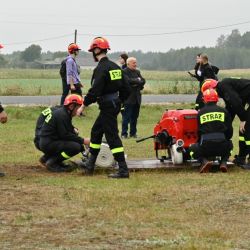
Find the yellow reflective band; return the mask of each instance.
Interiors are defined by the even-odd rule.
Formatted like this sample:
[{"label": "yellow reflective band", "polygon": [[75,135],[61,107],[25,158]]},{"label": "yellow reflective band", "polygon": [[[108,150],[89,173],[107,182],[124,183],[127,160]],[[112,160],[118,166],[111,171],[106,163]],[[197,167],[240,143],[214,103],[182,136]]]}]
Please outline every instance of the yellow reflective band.
[{"label": "yellow reflective band", "polygon": [[201,124],[209,122],[218,121],[224,122],[225,120],[225,113],[221,112],[211,112],[200,116],[200,122]]},{"label": "yellow reflective band", "polygon": [[61,153],[62,157],[66,158],[64,159],[69,159],[71,157],[69,156],[64,152]]},{"label": "yellow reflective band", "polygon": [[249,146],[250,146],[250,141],[245,141],[246,145]]},{"label": "yellow reflective band", "polygon": [[190,155],[191,159],[193,159],[193,156],[194,152],[192,151],[191,150]]},{"label": "yellow reflective band", "polygon": [[122,147],[118,147],[120,148],[115,148],[110,151],[114,154],[117,153],[124,152],[124,148]]},{"label": "yellow reflective band", "polygon": [[42,113],[45,117],[46,116],[52,112],[53,111],[49,108],[46,108],[46,109],[42,111]]},{"label": "yellow reflective band", "polygon": [[195,107],[198,107],[199,105],[200,104],[195,104]]},{"label": "yellow reflective band", "polygon": [[45,121],[47,124],[49,122],[52,117],[52,113],[49,113],[46,118]]},{"label": "yellow reflective band", "polygon": [[100,149],[101,148],[101,144],[98,144],[90,143],[90,147],[94,149]]},{"label": "yellow reflective band", "polygon": [[122,71],[119,69],[115,70],[110,70],[109,72],[111,80],[118,80],[122,79]]},{"label": "yellow reflective band", "polygon": [[243,77],[239,77],[233,76],[229,78],[233,79],[241,79]]},{"label": "yellow reflective band", "polygon": [[245,141],[244,137],[240,136],[239,137],[239,141]]}]

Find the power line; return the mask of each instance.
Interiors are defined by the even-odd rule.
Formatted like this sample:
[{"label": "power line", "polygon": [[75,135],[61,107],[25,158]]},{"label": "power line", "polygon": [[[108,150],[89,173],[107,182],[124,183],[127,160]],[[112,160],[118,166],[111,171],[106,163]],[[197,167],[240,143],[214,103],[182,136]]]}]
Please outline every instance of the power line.
[{"label": "power line", "polygon": [[20,42],[8,43],[3,43],[6,45],[15,45],[28,44],[32,43],[41,42],[45,41],[54,40],[67,37],[71,36],[71,38],[74,34],[72,33],[70,34],[68,34],[55,37],[46,38],[37,40],[29,41]]},{"label": "power line", "polygon": [[[89,28],[121,28],[119,27],[126,28],[131,28],[131,26],[127,25],[103,25],[83,24],[79,24],[79,22],[76,26],[76,23],[57,23],[39,22],[30,22],[18,21],[14,21],[0,20],[0,23],[16,24],[35,25],[55,26],[61,26],[65,27],[66,26],[73,26]],[[133,28],[144,29],[155,29],[155,26],[139,26],[133,25]],[[162,26],[160,27],[157,25],[158,28],[167,28]]]},{"label": "power line", "polygon": [[[166,32],[158,33],[137,34],[103,34],[103,36],[116,37],[138,37],[155,36],[170,35],[188,33],[197,32],[201,31],[212,30],[229,27],[241,25],[250,23],[250,21],[245,21],[247,22],[243,22],[231,24],[218,26],[211,27],[205,28],[194,29],[183,31]],[[79,33],[80,36],[96,36],[100,35],[88,33],[83,34]]]},{"label": "power line", "polygon": [[[241,25],[250,23],[250,21],[244,21],[246,22],[241,22],[232,24],[217,26],[204,28],[194,29],[182,31],[167,32],[157,33],[134,34],[102,34],[103,36],[116,37],[138,37],[157,36],[172,35],[179,34],[190,33],[202,31],[212,30],[229,27]],[[34,43],[46,41],[59,39],[72,36],[74,35],[72,32],[71,34],[67,34],[59,36],[41,39],[31,41],[27,41],[10,43],[3,43],[6,45],[17,45]],[[88,36],[95,37],[93,36],[98,36],[101,34],[87,33],[78,33],[79,36]]]}]

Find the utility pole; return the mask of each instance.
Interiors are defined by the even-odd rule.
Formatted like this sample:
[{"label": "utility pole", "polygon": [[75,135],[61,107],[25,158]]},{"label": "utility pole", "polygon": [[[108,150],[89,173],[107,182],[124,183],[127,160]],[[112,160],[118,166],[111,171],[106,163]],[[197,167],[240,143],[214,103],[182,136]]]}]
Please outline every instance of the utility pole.
[{"label": "utility pole", "polygon": [[78,42],[77,41],[77,30],[75,28],[74,39],[74,43]]}]

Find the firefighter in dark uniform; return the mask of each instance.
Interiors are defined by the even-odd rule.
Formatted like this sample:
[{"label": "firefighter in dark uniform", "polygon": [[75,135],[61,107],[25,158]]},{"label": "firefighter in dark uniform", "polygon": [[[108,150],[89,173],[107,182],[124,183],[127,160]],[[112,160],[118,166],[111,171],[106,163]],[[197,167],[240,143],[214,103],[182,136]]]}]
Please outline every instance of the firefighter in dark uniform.
[{"label": "firefighter in dark uniform", "polygon": [[66,164],[62,162],[76,155],[84,150],[83,144],[88,144],[90,139],[79,137],[72,124],[72,117],[77,116],[77,110],[83,105],[83,99],[80,95],[72,94],[65,98],[64,104],[65,105],[51,112],[48,109],[48,114],[45,119],[45,121],[41,128],[39,146],[40,150],[45,154],[44,158],[48,159],[45,164],[48,170],[54,172],[67,172],[72,170],[72,166]]},{"label": "firefighter in dark uniform", "polygon": [[246,163],[246,157],[250,152],[250,79],[232,78],[226,78],[218,82],[214,80],[209,79],[204,82],[202,88],[202,92],[209,88],[216,88],[219,96],[225,101],[226,107],[230,114],[233,120],[236,114],[240,120],[239,137],[239,154],[235,158],[233,162],[237,165],[245,169],[250,170],[250,165]]},{"label": "firefighter in dark uniform", "polygon": [[91,87],[84,99],[84,104],[82,108],[91,104],[97,102],[99,106],[100,112],[91,130],[90,149],[90,155],[86,162],[82,164],[86,175],[93,175],[96,159],[100,150],[103,135],[104,135],[116,161],[118,162],[119,168],[118,172],[110,175],[111,178],[129,178],[129,173],[125,159],[123,145],[119,136],[117,118],[121,108],[121,103],[130,95],[130,89],[128,83],[125,79],[122,71],[118,65],[108,59],[106,55],[107,51],[110,49],[108,41],[104,38],[98,37],[92,41],[88,52],[92,52],[94,59],[98,64],[94,70],[91,82]]},{"label": "firefighter in dark uniform", "polygon": [[[34,144],[36,148],[40,151],[41,151],[39,144],[40,142],[40,138],[41,130],[46,118],[50,115],[51,115],[52,112],[61,107],[62,106],[57,106],[53,107],[49,107],[43,110],[39,116],[36,123],[35,131]],[[46,155],[44,155],[40,157],[39,162],[43,165],[45,166],[45,164],[48,159]]]},{"label": "firefighter in dark uniform", "polygon": [[[0,122],[2,123],[6,123],[7,121],[7,116],[6,112],[5,112],[3,107],[2,106],[0,102]],[[0,177],[4,177],[6,175],[2,172],[0,172]]]},{"label": "firefighter in dark uniform", "polygon": [[227,161],[230,155],[230,151],[232,150],[232,145],[231,138],[233,134],[232,121],[230,115],[227,110],[217,105],[216,104],[218,100],[218,96],[217,92],[213,89],[207,89],[203,94],[203,99],[205,106],[199,110],[197,118],[198,120],[198,128],[199,142],[190,146],[190,156],[201,161],[200,173],[204,173],[209,172],[209,170],[212,165],[212,161],[209,161],[209,157],[221,156],[220,167],[221,172],[227,172]]}]

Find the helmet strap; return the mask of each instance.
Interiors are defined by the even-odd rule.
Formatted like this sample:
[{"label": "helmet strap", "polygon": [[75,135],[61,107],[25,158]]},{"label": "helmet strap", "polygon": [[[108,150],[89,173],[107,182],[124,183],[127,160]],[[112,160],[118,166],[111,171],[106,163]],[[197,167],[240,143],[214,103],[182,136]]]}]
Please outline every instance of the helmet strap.
[{"label": "helmet strap", "polygon": [[[72,103],[67,106],[67,109],[71,117],[72,117],[72,114],[75,109],[77,105],[78,104],[74,102]],[[69,110],[69,105],[72,105],[71,104],[74,104],[73,107],[72,111],[70,108]]]},{"label": "helmet strap", "polygon": [[97,56],[102,55],[100,54],[105,54],[106,56],[107,50],[108,49],[99,49],[101,50],[97,53],[94,52],[94,50],[92,51],[93,57],[96,63],[97,61],[98,63],[98,59]]}]

